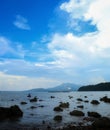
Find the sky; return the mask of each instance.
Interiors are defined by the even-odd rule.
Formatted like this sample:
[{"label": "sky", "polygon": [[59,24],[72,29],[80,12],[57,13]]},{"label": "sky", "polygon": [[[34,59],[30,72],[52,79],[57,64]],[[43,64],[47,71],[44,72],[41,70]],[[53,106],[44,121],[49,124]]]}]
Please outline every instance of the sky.
[{"label": "sky", "polygon": [[110,0],[70,0],[0,0],[0,90],[18,90],[26,90],[34,88],[47,88],[56,86],[62,83],[71,83],[83,85],[90,84],[96,84],[102,82],[110,82]]}]

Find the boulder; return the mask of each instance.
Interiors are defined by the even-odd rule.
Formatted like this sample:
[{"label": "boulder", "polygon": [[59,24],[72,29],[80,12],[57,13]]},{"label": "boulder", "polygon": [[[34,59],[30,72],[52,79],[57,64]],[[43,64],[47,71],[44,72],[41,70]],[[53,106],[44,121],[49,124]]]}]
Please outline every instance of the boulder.
[{"label": "boulder", "polygon": [[92,99],[91,104],[96,105],[100,104],[99,101],[95,100],[93,100]]},{"label": "boulder", "polygon": [[33,97],[35,98],[30,99],[30,102],[37,102],[37,97]]},{"label": "boulder", "polygon": [[82,111],[76,110],[72,110],[74,111],[70,112],[70,115],[75,116],[84,116],[85,115]]},{"label": "boulder", "polygon": [[54,120],[57,121],[61,121],[62,120],[62,116],[60,115],[58,115],[54,117]]},{"label": "boulder", "polygon": [[77,98],[77,101],[84,101],[80,98]]},{"label": "boulder", "polygon": [[76,107],[80,108],[84,108],[84,106],[82,105],[80,105]]},{"label": "boulder", "polygon": [[110,98],[106,97],[108,96],[103,96],[105,97],[100,98],[100,101],[103,101],[107,103],[110,103]]},{"label": "boulder", "polygon": [[95,112],[88,112],[88,116],[98,118],[102,117],[101,116],[99,113]]},{"label": "boulder", "polygon": [[93,122],[92,125],[94,128],[105,128],[103,129],[107,128],[110,128],[110,119],[106,117],[102,117],[98,119]]},{"label": "boulder", "polygon": [[62,108],[58,106],[59,107],[55,107],[54,110],[55,111],[57,111],[60,112],[64,110]]},{"label": "boulder", "polygon": [[69,108],[69,102],[64,103],[66,102],[63,103],[62,101],[59,106],[59,107],[64,108]]},{"label": "boulder", "polygon": [[0,107],[0,120],[9,119],[14,118],[18,118],[23,116],[23,113],[20,108],[16,105],[10,107],[9,108],[7,107]]},{"label": "boulder", "polygon": [[23,101],[19,104],[23,105],[27,104],[27,102],[23,102]]}]

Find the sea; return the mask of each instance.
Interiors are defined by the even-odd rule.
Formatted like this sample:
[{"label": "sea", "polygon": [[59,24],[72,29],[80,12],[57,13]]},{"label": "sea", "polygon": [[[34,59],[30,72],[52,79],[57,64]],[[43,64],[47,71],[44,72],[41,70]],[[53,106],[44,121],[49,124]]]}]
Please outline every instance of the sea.
[{"label": "sea", "polygon": [[[23,112],[23,117],[13,121],[8,120],[1,122],[0,121],[0,126],[2,126],[8,124],[17,124],[15,123],[22,125],[41,126],[43,121],[47,122],[46,123],[56,127],[57,126],[65,125],[69,123],[73,122],[77,125],[80,121],[81,122],[83,117],[79,117],[71,116],[69,113],[74,110],[79,110],[85,112],[85,117],[89,116],[87,114],[88,111],[94,111],[99,113],[103,116],[110,117],[110,103],[105,103],[100,101],[100,98],[106,96],[108,96],[110,99],[110,92],[103,91],[99,92],[94,91],[88,92],[76,92],[78,91],[72,92],[30,92],[31,96],[31,98],[30,98],[26,96],[30,93],[25,91],[21,92],[6,92],[1,91],[0,94],[0,107],[9,107],[13,105],[18,105]],[[53,111],[54,107],[58,106],[60,103],[61,102],[69,102],[70,105],[69,108],[65,108],[63,111],[64,112],[57,112]],[[57,122],[52,119],[57,115],[61,115],[62,116],[62,120],[61,122]],[[95,105],[91,104],[92,99],[93,100],[97,100],[101,103],[99,105]],[[36,96],[38,99],[38,101],[36,102],[30,102],[30,99]],[[82,108],[78,108],[76,107],[80,105],[82,105],[84,106],[83,110]],[[21,105],[21,102],[27,102],[27,104],[23,105]],[[79,101],[76,99],[81,98],[83,101]],[[85,122],[85,125],[87,125],[91,122]],[[86,100],[90,101],[88,102],[83,102]],[[35,108],[33,109],[30,107],[34,106]],[[51,96],[54,96],[54,98],[51,98]],[[73,98],[68,98],[71,96]]]}]

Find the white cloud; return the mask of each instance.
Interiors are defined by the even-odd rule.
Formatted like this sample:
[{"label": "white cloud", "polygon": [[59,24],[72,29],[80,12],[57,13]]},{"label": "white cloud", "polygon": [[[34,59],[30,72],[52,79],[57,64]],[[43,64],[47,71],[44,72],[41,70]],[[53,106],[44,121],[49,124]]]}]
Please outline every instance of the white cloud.
[{"label": "white cloud", "polygon": [[10,56],[15,57],[23,58],[25,54],[25,50],[23,48],[21,43],[17,43],[10,40],[5,37],[1,36],[0,37],[0,56],[5,56],[6,55]]},{"label": "white cloud", "polygon": [[9,75],[2,72],[0,72],[0,90],[13,91],[27,90],[35,88],[45,88],[52,87],[61,83],[62,82],[49,78],[51,79],[42,77],[36,78],[34,78],[30,77],[32,78],[25,76],[21,76]]},{"label": "white cloud", "polygon": [[26,30],[30,30],[31,29],[28,23],[28,20],[22,16],[21,15],[17,15],[16,18],[16,19],[13,24],[18,28],[21,29]]},{"label": "white cloud", "polygon": [[[59,33],[54,34],[51,41],[49,42],[48,47],[50,50],[52,56],[55,63],[61,63],[59,64],[65,68],[66,68],[67,73],[71,73],[75,73],[75,70],[79,76],[80,74],[80,73],[88,70],[88,71],[93,69],[95,70],[98,66],[102,66],[104,71],[106,64],[107,66],[110,64],[109,60],[110,56],[110,35],[109,37],[110,31],[110,25],[109,27],[110,19],[110,15],[109,11],[110,7],[110,1],[108,0],[106,2],[103,0],[91,1],[93,2],[86,0],[81,0],[79,4],[76,0],[71,0],[68,2],[64,2],[66,3],[61,4],[60,9],[65,11],[70,15],[70,19],[68,20],[81,19],[87,21],[91,19],[92,23],[96,25],[98,31],[94,33],[90,33],[86,32],[86,34],[80,37],[68,32],[67,34],[57,34]],[[101,77],[105,76],[103,72],[99,74],[101,74]],[[86,77],[91,73],[87,74],[86,72]],[[67,71],[67,70],[71,70],[71,71]],[[84,78],[83,75],[82,78]],[[97,77],[99,76],[98,74]],[[104,78],[99,78],[102,79]]]}]

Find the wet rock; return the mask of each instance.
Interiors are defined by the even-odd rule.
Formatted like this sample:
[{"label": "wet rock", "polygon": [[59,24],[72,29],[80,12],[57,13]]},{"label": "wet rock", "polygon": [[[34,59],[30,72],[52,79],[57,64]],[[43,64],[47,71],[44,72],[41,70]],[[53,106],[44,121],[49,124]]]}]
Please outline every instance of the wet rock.
[{"label": "wet rock", "polygon": [[30,99],[30,102],[37,102],[37,97],[32,98],[34,99]]},{"label": "wet rock", "polygon": [[94,128],[110,128],[110,119],[106,117],[102,117],[98,119],[93,122],[92,125]]},{"label": "wet rock", "polygon": [[106,97],[108,96],[103,96],[105,97],[100,98],[100,101],[103,101],[107,103],[110,103],[110,98]]},{"label": "wet rock", "polygon": [[30,98],[31,96],[31,94],[30,93],[26,96]]},{"label": "wet rock", "polygon": [[59,106],[59,107],[64,108],[69,108],[69,102],[64,103],[66,102],[61,102]]},{"label": "wet rock", "polygon": [[64,110],[62,108],[58,106],[59,107],[55,107],[54,110],[55,111],[57,111],[60,112]]},{"label": "wet rock", "polygon": [[77,101],[84,101],[80,98],[77,98]]},{"label": "wet rock", "polygon": [[84,116],[85,115],[82,111],[76,110],[72,110],[74,111],[70,112],[70,115],[75,116]]},{"label": "wet rock", "polygon": [[93,100],[92,99],[91,104],[97,105],[100,104],[99,101],[95,100]]},{"label": "wet rock", "polygon": [[69,96],[68,95],[69,99],[73,98],[73,96]]},{"label": "wet rock", "polygon": [[29,108],[33,109],[38,108],[36,106],[32,106]]},{"label": "wet rock", "polygon": [[18,118],[23,116],[23,113],[20,108],[16,105],[10,107],[9,108],[5,107],[0,107],[0,120],[9,119],[14,118]]},{"label": "wet rock", "polygon": [[50,96],[50,98],[55,98],[55,96]]},{"label": "wet rock", "polygon": [[23,105],[27,104],[27,102],[22,102],[19,104]]},{"label": "wet rock", "polygon": [[87,103],[90,101],[86,100],[83,102]]},{"label": "wet rock", "polygon": [[80,105],[76,107],[80,108],[84,108],[84,106],[82,105]]},{"label": "wet rock", "polygon": [[98,118],[102,117],[101,116],[99,113],[95,112],[88,112],[88,116]]},{"label": "wet rock", "polygon": [[87,96],[83,96],[86,98],[87,98]]},{"label": "wet rock", "polygon": [[58,115],[54,117],[54,120],[57,121],[61,121],[62,120],[62,116],[60,115]]},{"label": "wet rock", "polygon": [[43,105],[38,106],[42,108],[45,106]]}]

